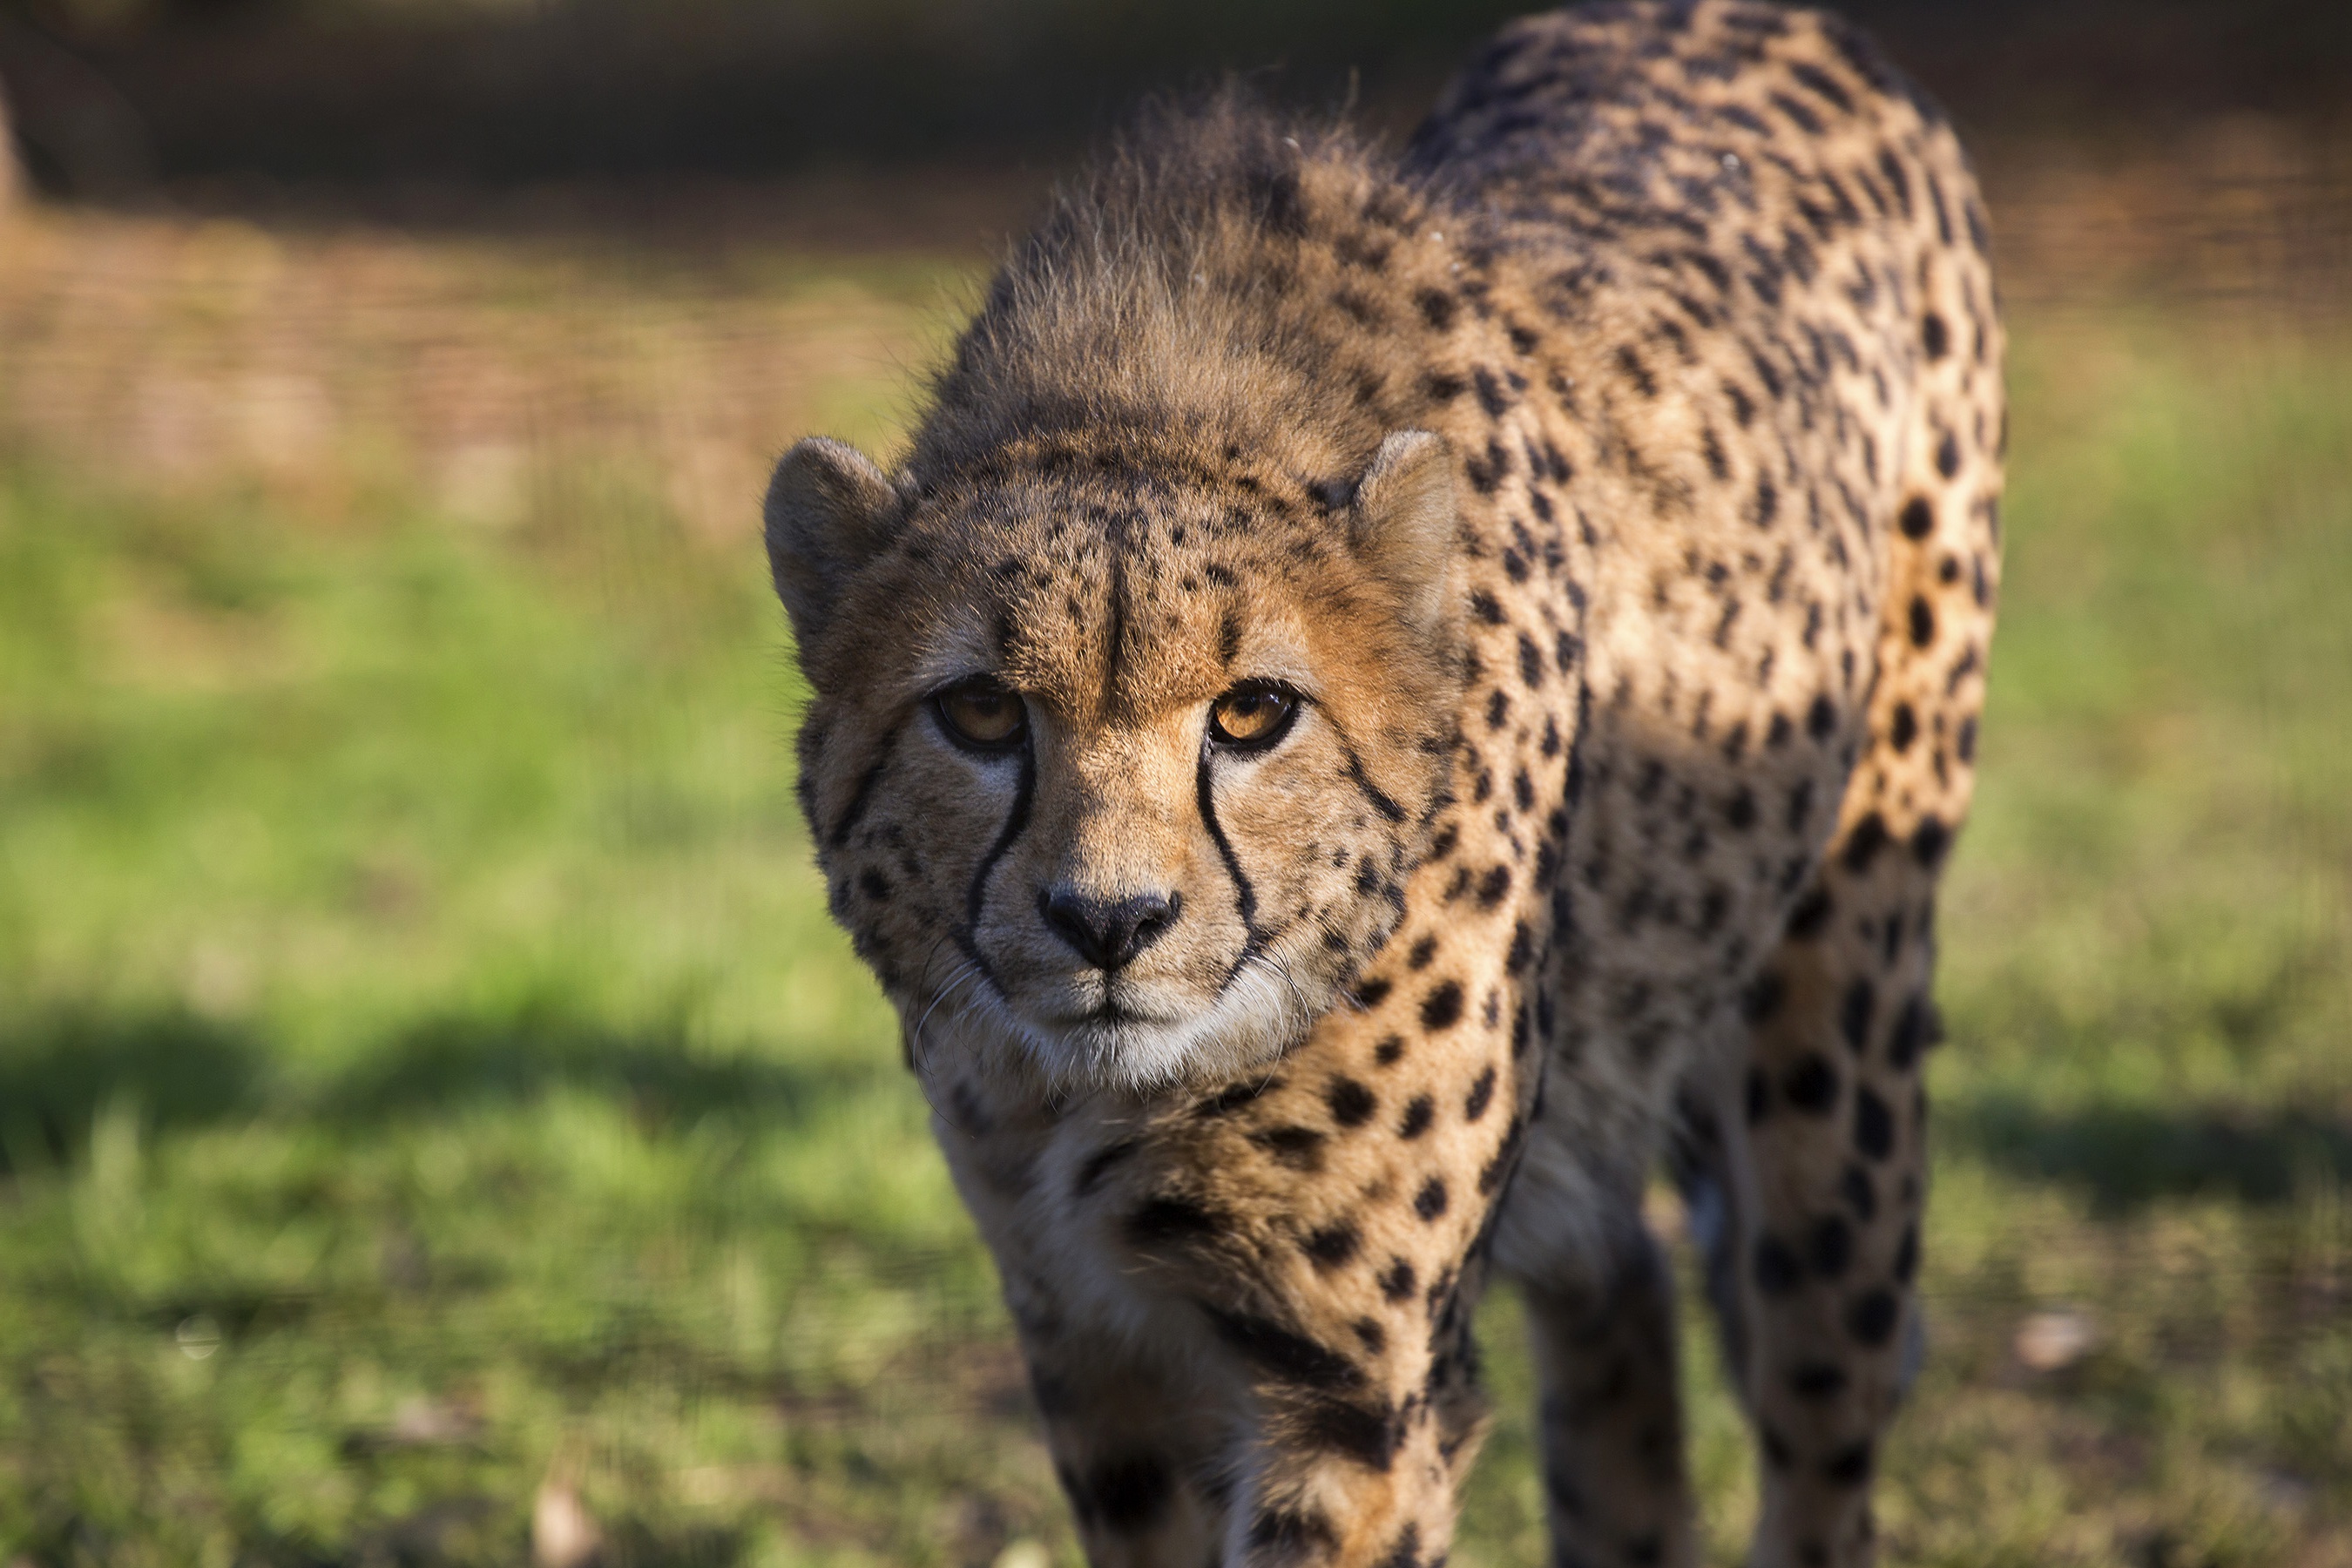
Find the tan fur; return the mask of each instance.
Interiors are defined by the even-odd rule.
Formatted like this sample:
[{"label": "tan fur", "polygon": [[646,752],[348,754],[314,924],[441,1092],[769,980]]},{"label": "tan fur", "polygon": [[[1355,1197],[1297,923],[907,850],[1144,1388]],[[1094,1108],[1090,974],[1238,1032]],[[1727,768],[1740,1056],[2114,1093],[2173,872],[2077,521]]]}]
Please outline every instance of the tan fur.
[{"label": "tan fur", "polygon": [[[1816,14],[1708,0],[1559,12],[1515,24],[1469,66],[1400,160],[1234,105],[1147,121],[1012,258],[943,374],[905,468],[887,478],[842,447],[804,442],[781,466],[767,510],[771,554],[816,695],[802,736],[803,796],[839,916],[894,999],[959,1184],[997,1257],[1057,1463],[1097,1563],[1318,1563],[1423,1568],[1443,1559],[1481,1419],[1468,1319],[1488,1267],[1522,1280],[1536,1324],[1557,1562],[1690,1563],[1696,1547],[1675,1403],[1670,1279],[1638,1216],[1643,1183],[1668,1145],[1709,1246],[1712,1290],[1764,1456],[1759,1563],[1867,1562],[1870,1469],[1913,1342],[1935,878],[1966,808],[1997,567],[2001,349],[1975,189],[1948,127],[1843,26]],[[986,754],[952,742],[932,698],[981,675],[1021,695],[1026,740]],[[1247,682],[1298,693],[1296,726],[1262,753],[1212,742],[1211,705]],[[1067,909],[1157,910],[1110,971],[1080,956]]]}]

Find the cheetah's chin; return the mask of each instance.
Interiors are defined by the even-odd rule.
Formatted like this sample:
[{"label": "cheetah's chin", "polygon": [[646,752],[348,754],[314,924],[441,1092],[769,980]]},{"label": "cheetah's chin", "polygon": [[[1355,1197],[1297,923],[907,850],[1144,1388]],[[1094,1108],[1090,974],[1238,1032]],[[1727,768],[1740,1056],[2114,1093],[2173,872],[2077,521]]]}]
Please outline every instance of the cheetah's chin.
[{"label": "cheetah's chin", "polygon": [[951,999],[952,1020],[931,1019],[917,1056],[919,1072],[936,1071],[944,1051],[962,1059],[1040,1076],[1058,1093],[1101,1091],[1142,1097],[1192,1083],[1224,1080],[1276,1062],[1302,1042],[1315,1020],[1298,989],[1270,959],[1254,958],[1245,963],[1210,1007],[1174,1020],[1091,1016],[1066,1022],[1027,1017],[990,986],[969,986]]}]

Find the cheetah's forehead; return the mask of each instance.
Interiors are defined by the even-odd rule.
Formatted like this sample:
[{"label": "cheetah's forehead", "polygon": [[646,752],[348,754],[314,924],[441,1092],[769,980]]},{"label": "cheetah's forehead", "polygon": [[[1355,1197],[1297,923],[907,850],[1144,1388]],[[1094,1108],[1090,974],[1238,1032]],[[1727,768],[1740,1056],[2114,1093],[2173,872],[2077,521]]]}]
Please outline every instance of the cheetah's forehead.
[{"label": "cheetah's forehead", "polygon": [[1315,697],[1321,686],[1314,635],[1314,584],[1298,569],[1299,549],[1272,547],[1289,530],[1234,515],[1211,496],[1180,490],[1112,499],[1048,489],[996,494],[919,526],[907,557],[927,566],[929,616],[915,637],[914,679],[925,690],[975,673],[989,673],[1078,724],[1144,722],[1171,710],[1202,704],[1244,679],[1280,680]]}]

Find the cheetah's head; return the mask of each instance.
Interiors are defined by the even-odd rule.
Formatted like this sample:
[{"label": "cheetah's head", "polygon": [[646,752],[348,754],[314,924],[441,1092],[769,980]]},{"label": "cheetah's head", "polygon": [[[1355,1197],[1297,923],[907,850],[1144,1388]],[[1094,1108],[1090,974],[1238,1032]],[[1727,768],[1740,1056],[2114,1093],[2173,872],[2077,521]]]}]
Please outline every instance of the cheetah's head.
[{"label": "cheetah's head", "polygon": [[1407,430],[1356,461],[1353,483],[1303,485],[1226,445],[1188,447],[1171,434],[1043,437],[1011,444],[992,463],[932,482],[888,478],[849,446],[804,440],[780,465],[765,505],[767,551],[814,697],[801,736],[802,795],[836,914],[894,998],[914,1054],[974,1049],[1065,1086],[1135,1090],[1263,1064],[1295,1044],[1392,930],[1445,774],[1461,680],[1454,559],[1457,524],[1446,450],[1438,437]]}]

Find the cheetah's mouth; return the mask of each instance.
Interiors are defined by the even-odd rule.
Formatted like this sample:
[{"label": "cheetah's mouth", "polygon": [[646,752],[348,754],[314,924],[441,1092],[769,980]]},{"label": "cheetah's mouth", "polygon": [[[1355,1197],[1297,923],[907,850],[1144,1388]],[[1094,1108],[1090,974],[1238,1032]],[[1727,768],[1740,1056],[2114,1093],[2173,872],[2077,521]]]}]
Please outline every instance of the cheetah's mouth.
[{"label": "cheetah's mouth", "polygon": [[1279,1058],[1304,1037],[1313,1020],[1298,990],[1269,959],[1255,958],[1241,964],[1213,995],[1204,998],[1160,994],[1130,979],[1092,973],[1093,984],[1056,999],[1060,1005],[1026,1004],[988,984],[960,994],[958,1012],[969,1021],[993,1026],[994,1036],[1064,1084],[1149,1093],[1178,1082],[1256,1069]]}]

